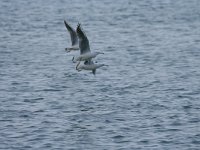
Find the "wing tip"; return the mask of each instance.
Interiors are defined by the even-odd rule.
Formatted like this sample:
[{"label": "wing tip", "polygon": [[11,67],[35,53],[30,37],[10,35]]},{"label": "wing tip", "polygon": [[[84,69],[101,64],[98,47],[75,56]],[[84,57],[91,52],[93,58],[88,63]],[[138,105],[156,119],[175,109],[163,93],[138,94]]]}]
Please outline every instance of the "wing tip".
[{"label": "wing tip", "polygon": [[65,26],[68,30],[69,26],[69,25],[66,21],[65,19],[64,22]]},{"label": "wing tip", "polygon": [[81,25],[78,21],[77,27],[76,31],[77,30],[78,33],[81,29]]},{"label": "wing tip", "polygon": [[65,26],[67,23],[65,19],[64,22]]}]

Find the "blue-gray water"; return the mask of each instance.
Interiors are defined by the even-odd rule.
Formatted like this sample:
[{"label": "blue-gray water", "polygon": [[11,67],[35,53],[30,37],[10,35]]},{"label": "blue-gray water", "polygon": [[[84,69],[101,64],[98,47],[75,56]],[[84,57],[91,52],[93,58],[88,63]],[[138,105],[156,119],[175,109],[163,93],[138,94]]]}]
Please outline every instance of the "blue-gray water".
[{"label": "blue-gray water", "polygon": [[[159,150],[163,149],[167,150],[181,149],[179,150],[199,149],[200,145],[200,15],[200,0],[194,0],[125,0],[121,1],[95,0],[52,0],[44,1],[18,0],[14,1],[1,0],[0,5],[0,150],[64,150],[68,149],[75,150],[107,150],[154,149]],[[91,50],[104,52],[106,54],[96,57],[97,62],[110,65],[97,70],[97,75],[93,76],[91,72],[86,71],[76,72],[75,65],[71,61],[73,55],[78,53],[65,54],[64,48],[70,46],[70,38],[63,22],[64,18],[74,27],[80,22],[90,41]]]}]

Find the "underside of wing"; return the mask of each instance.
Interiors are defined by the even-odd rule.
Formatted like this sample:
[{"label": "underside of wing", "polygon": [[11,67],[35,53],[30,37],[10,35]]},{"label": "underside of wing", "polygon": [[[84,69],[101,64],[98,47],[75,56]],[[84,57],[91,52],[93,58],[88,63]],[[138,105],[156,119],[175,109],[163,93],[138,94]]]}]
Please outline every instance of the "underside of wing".
[{"label": "underside of wing", "polygon": [[79,41],[80,54],[84,54],[90,52],[89,39],[88,41],[87,37],[83,31],[82,32],[81,26],[79,23],[76,30]]},{"label": "underside of wing", "polygon": [[78,38],[75,30],[64,20],[64,22],[65,26],[70,34],[72,45],[73,46],[77,44],[78,42]]}]

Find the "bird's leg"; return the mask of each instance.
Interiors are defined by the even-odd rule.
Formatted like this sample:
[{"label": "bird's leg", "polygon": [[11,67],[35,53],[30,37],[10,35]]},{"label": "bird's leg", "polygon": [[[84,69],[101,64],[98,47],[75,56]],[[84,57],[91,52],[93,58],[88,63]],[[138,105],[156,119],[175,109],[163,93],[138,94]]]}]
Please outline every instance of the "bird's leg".
[{"label": "bird's leg", "polygon": [[75,63],[77,62],[75,61],[74,60],[75,57],[73,55],[72,62]]},{"label": "bird's leg", "polygon": [[76,66],[76,69],[77,71],[81,71],[81,69],[78,69],[79,64],[80,66],[80,60]]}]

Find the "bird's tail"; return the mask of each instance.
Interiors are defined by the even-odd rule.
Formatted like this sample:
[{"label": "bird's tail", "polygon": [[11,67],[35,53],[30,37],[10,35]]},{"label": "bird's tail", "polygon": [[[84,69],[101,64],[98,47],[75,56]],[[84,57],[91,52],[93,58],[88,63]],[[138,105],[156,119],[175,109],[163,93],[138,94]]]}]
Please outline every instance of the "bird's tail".
[{"label": "bird's tail", "polygon": [[95,69],[93,70],[92,71],[93,75],[96,75],[96,69]]}]

